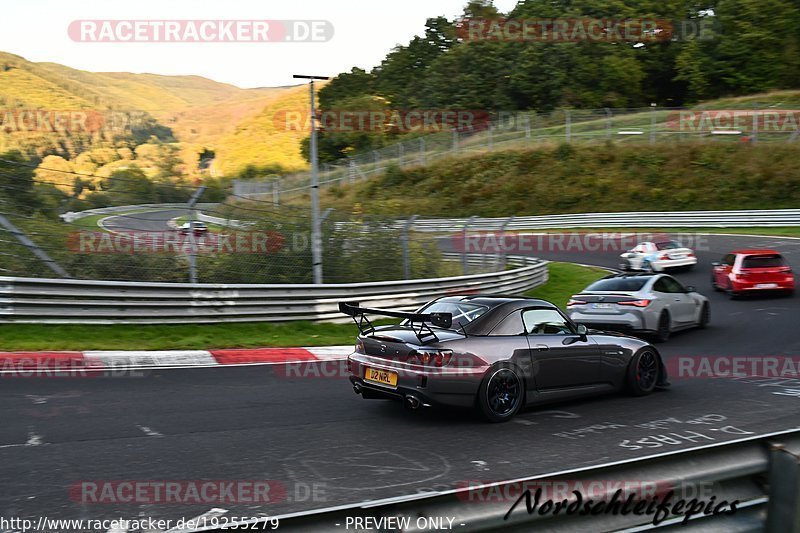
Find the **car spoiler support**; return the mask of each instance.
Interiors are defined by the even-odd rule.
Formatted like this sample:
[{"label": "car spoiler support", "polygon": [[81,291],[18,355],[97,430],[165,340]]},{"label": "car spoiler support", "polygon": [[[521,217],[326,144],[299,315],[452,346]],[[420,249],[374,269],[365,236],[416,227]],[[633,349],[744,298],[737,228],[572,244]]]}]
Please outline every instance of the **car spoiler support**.
[{"label": "car spoiler support", "polygon": [[437,327],[448,328],[452,327],[452,313],[430,313],[426,314],[405,312],[392,310],[360,307],[359,302],[339,302],[339,311],[351,317],[363,335],[370,335],[375,332],[375,327],[366,316],[367,313],[396,318],[400,318],[408,320],[419,341],[424,342],[431,338],[438,340],[436,333],[427,325],[430,323]]}]

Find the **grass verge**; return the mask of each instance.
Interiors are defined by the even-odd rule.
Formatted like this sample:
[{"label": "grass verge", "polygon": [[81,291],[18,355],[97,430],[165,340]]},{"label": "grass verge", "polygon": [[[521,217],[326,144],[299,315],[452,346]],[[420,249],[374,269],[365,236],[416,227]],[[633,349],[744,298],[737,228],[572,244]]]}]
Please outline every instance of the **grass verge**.
[{"label": "grass verge", "polygon": [[606,270],[594,267],[589,267],[568,263],[553,262],[549,264],[549,279],[547,283],[524,294],[528,296],[547,300],[563,308],[571,295],[580,291],[594,281],[608,274]]},{"label": "grass verge", "polygon": [[[0,324],[0,351],[87,350],[150,350],[308,346],[345,345],[353,343],[357,332],[353,324],[338,324],[303,322],[290,322],[281,324],[259,323],[209,324],[203,325],[58,325],[20,324]],[[550,279],[547,284],[530,291],[525,295],[546,299],[563,306],[569,296],[581,290],[589,283],[605,274],[604,270],[565,263],[550,263]]]}]

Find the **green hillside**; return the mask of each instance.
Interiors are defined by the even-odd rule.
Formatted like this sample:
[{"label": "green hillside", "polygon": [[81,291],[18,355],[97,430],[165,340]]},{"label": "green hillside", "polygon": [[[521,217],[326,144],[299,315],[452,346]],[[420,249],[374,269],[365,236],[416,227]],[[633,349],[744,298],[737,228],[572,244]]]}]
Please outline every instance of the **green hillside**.
[{"label": "green hillside", "polygon": [[[166,142],[176,143],[189,177],[197,174],[197,154],[207,149],[216,154],[216,168],[231,176],[252,163],[276,163],[293,170],[307,166],[300,155],[298,135],[272,129],[265,133],[259,126],[268,126],[272,123],[259,118],[270,105],[270,115],[279,109],[298,105],[298,95],[304,94],[305,86],[243,89],[197,76],[166,76],[153,74],[109,73],[88,72],[53,63],[34,63],[12,54],[0,52],[0,106],[7,109],[90,110],[102,112],[116,111],[146,113],[153,122],[140,138],[100,138],[88,135],[66,137],[54,133],[22,132],[4,132],[0,137],[0,151],[18,149],[32,157],[58,156],[71,161],[87,150],[102,148],[121,148],[123,144],[132,151],[151,134]],[[224,146],[219,151],[217,144],[224,137]]]},{"label": "green hillside", "polygon": [[708,142],[645,145],[625,145],[611,142],[594,145],[545,145],[537,148],[489,152],[471,156],[442,158],[429,166],[403,169],[392,167],[380,177],[350,185],[323,189],[322,205],[350,212],[412,214],[445,217],[468,216],[501,216],[570,213],[664,210],[796,208],[800,201],[800,143],[770,143],[756,144]]}]

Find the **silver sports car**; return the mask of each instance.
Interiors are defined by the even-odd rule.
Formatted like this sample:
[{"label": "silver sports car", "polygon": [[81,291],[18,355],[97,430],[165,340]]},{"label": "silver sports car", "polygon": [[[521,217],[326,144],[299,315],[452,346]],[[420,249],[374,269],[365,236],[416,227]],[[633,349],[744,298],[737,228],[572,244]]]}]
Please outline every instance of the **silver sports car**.
[{"label": "silver sports car", "polygon": [[618,274],[605,277],[591,284],[579,294],[573,295],[567,304],[567,314],[574,322],[592,327],[650,334],[659,342],[665,342],[673,331],[694,327],[705,328],[710,318],[710,305],[706,297],[696,292],[693,286],[685,287],[673,277],[665,274]]},{"label": "silver sports car", "polygon": [[[348,367],[354,390],[364,398],[397,398],[412,409],[435,404],[478,408],[489,421],[498,422],[509,420],[525,405],[614,391],[626,390],[634,395],[643,395],[667,384],[667,374],[658,351],[645,341],[620,334],[588,330],[585,326],[575,324],[554,305],[543,300],[520,297],[454,296],[434,300],[413,313],[359,307],[357,303],[339,303],[340,311],[354,318],[360,330],[355,350],[348,358]],[[401,325],[374,327],[367,314],[405,318]]]}]

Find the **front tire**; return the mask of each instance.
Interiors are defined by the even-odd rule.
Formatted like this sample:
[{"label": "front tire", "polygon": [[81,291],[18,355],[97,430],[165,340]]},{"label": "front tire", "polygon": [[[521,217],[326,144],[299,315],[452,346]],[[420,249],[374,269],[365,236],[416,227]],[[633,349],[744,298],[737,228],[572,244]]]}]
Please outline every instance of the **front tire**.
[{"label": "front tire", "polygon": [[628,392],[634,396],[643,396],[651,393],[655,388],[659,380],[660,367],[659,358],[655,351],[651,348],[645,347],[635,354],[628,367],[627,376],[627,384]]},{"label": "front tire", "polygon": [[478,392],[478,402],[482,415],[489,421],[494,423],[507,421],[513,418],[523,405],[525,392],[524,381],[515,368],[507,366],[498,366],[491,368],[482,382]]}]

